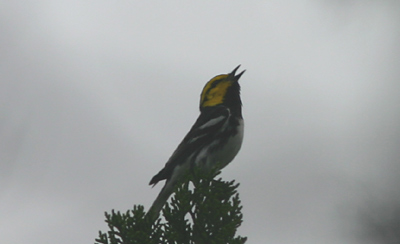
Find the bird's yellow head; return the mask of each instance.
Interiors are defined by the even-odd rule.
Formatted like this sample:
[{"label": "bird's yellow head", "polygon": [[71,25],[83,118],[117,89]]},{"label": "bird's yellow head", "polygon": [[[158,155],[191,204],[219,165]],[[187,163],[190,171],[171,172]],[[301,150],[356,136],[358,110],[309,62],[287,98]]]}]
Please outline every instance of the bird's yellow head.
[{"label": "bird's yellow head", "polygon": [[238,81],[241,76],[245,71],[243,71],[237,75],[234,75],[240,66],[239,64],[232,72],[228,74],[224,74],[216,76],[209,81],[205,86],[201,94],[200,105],[200,110],[201,110],[207,107],[211,107],[219,105],[224,104],[228,106],[237,104],[241,105],[240,94],[240,86]]}]

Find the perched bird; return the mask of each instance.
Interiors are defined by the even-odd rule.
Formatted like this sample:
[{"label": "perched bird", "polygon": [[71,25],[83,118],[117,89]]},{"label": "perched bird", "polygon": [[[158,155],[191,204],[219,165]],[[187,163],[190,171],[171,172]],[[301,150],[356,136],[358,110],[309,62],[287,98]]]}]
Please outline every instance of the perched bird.
[{"label": "perched bird", "polygon": [[231,162],[240,150],[243,138],[244,125],[242,116],[239,79],[245,71],[235,75],[240,66],[239,64],[231,73],[216,76],[209,81],[203,89],[200,98],[200,114],[197,120],[188,133],[169,159],[162,170],[151,179],[149,185],[155,185],[162,180],[166,180],[166,183],[152,205],[148,213],[152,219],[156,219],[160,211],[174,190],[175,185],[179,182],[182,177],[189,173],[191,168],[198,167],[208,170],[218,167],[217,170],[221,169]]}]

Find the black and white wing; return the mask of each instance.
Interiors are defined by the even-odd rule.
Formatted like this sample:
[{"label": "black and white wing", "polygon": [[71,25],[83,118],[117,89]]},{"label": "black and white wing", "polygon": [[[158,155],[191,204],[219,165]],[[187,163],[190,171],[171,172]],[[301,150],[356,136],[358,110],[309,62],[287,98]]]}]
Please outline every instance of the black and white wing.
[{"label": "black and white wing", "polygon": [[229,119],[231,115],[229,108],[222,106],[215,106],[217,107],[206,108],[211,110],[205,113],[201,113],[199,117],[188,133],[169,159],[164,168],[156,175],[152,179],[149,184],[154,185],[158,182],[165,179],[170,179],[174,171],[175,167],[186,162],[188,158],[208,145],[214,140],[214,138],[224,131],[228,124]]}]

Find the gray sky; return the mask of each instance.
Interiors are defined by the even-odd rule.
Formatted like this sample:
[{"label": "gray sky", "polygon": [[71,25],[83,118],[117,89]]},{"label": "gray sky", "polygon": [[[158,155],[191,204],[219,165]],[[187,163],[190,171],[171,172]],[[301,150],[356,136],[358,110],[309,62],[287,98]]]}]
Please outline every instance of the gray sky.
[{"label": "gray sky", "polygon": [[223,172],[222,177],[227,180],[234,179],[241,184],[239,190],[243,205],[244,222],[238,233],[249,238],[248,243],[286,243],[329,244],[356,243],[360,227],[355,213],[366,208],[365,202],[377,198],[390,198],[398,188],[400,131],[400,70],[400,7],[397,1],[209,1],[200,3],[180,1],[101,1],[2,1],[0,10],[0,234],[3,243],[93,243],[100,230],[107,230],[103,213],[112,209],[125,211],[135,204],[143,204],[147,209],[160,190],[162,183],[153,189],[147,185],[151,177],[159,171],[198,116],[199,95],[205,83],[215,75],[229,72],[240,63],[247,71],[241,78],[243,107],[246,126],[244,144],[238,156]]}]

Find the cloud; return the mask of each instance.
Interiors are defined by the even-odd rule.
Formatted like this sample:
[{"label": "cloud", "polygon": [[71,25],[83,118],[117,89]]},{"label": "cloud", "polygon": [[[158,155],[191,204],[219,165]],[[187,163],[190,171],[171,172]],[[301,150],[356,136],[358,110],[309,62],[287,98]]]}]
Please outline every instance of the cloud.
[{"label": "cloud", "polygon": [[355,238],[341,228],[358,229],[357,217],[343,221],[346,212],[340,209],[362,208],[364,196],[359,185],[396,188],[398,149],[399,98],[398,93],[399,31],[397,4],[392,2],[345,5],[335,8],[329,3],[304,1],[288,3],[277,2],[183,3],[141,3],[100,1],[93,4],[75,1],[53,3],[41,1],[24,3],[8,2],[0,12],[1,51],[0,64],[0,137],[0,172],[2,189],[0,193],[0,232],[6,242],[19,243],[34,242],[93,242],[99,229],[106,229],[102,212],[114,209],[123,211],[135,204],[150,205],[159,191],[148,187],[148,181],[164,164],[196,118],[200,92],[206,81],[215,75],[227,72],[240,63],[247,71],[242,78],[242,95],[246,125],[244,145],[236,160],[224,170],[222,177],[235,179],[242,184],[239,189],[244,207],[244,222],[239,234],[249,237],[249,241],[267,243],[357,243]]}]

